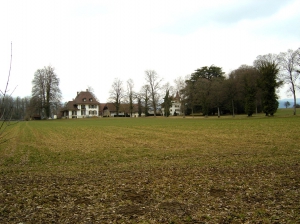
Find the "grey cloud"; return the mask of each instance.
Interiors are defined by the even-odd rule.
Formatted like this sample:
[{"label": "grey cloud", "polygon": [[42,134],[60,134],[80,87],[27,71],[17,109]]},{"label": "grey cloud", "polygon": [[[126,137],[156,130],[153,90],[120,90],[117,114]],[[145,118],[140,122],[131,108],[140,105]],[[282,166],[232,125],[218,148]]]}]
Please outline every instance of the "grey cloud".
[{"label": "grey cloud", "polygon": [[276,37],[285,39],[290,38],[294,38],[299,40],[300,34],[299,24],[300,22],[300,14],[286,20],[279,21],[275,23],[271,24],[270,24],[266,27],[262,27],[257,29],[256,31],[260,34],[268,36],[276,36]]},{"label": "grey cloud", "polygon": [[284,1],[280,0],[266,0],[256,1],[251,0],[247,1],[239,1],[239,4],[229,5],[221,9],[219,8],[215,14],[210,18],[214,21],[220,23],[234,23],[243,20],[248,19],[250,20],[263,18],[271,16],[276,13],[282,8],[287,5],[296,0],[288,0]]},{"label": "grey cloud", "polygon": [[202,26],[205,26],[212,23],[217,24],[224,25],[228,25],[240,22],[238,21],[249,19],[247,20],[259,19],[271,16],[276,13],[282,8],[296,0],[288,0],[284,1],[280,0],[267,0],[257,1],[249,0],[247,1],[237,1],[231,4],[226,5],[222,7],[201,9],[196,13],[190,15],[180,19],[173,24],[168,26],[160,27],[160,31],[169,33],[173,33],[177,34],[182,35],[186,34],[195,30]]}]

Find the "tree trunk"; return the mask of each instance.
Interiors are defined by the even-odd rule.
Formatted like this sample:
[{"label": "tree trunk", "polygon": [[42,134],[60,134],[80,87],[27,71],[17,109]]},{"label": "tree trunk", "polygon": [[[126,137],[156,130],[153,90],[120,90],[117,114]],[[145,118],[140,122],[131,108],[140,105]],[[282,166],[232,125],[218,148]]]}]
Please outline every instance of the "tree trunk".
[{"label": "tree trunk", "polygon": [[294,106],[293,115],[296,115],[296,95],[294,87],[294,85],[292,85],[293,89],[293,94],[294,102]]},{"label": "tree trunk", "polygon": [[154,117],[156,117],[156,104],[155,99],[154,90],[152,90],[152,102],[154,113]]},{"label": "tree trunk", "polygon": [[232,109],[233,113],[232,116],[235,117],[234,106],[234,101],[232,99]]}]

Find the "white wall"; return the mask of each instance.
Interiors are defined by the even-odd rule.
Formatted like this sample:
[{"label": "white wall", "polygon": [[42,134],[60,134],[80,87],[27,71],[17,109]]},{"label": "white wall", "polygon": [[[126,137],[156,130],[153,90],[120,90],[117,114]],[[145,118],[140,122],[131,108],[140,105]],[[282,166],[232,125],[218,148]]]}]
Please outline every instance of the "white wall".
[{"label": "white wall", "polygon": [[[174,111],[176,111],[177,115],[181,115],[180,109],[181,103],[176,102],[172,102],[172,106],[170,108],[170,116],[173,116],[174,115]],[[162,108],[162,112],[164,116],[164,108]]]},{"label": "white wall", "polygon": [[[85,105],[85,109],[86,107],[85,112],[86,112],[85,115],[81,114],[81,109],[83,104],[84,105],[83,103],[82,105],[78,105],[77,116],[77,118],[80,118],[92,116],[98,116],[99,105],[95,105],[97,106],[94,108],[90,108],[89,105]],[[69,111],[69,118],[72,118],[72,111]],[[89,114],[89,111],[94,111],[94,114]]]}]

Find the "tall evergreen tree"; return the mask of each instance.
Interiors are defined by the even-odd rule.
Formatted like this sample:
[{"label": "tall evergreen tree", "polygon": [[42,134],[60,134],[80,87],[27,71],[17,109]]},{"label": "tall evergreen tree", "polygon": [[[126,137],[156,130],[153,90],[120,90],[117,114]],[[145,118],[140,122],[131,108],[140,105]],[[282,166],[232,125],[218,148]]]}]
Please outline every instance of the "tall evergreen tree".
[{"label": "tall evergreen tree", "polygon": [[203,115],[208,115],[212,105],[216,105],[219,103],[213,103],[210,101],[217,99],[217,97],[211,97],[217,95],[212,92],[212,84],[213,80],[220,79],[224,79],[224,72],[222,72],[222,68],[212,65],[209,67],[205,66],[201,68],[195,70],[195,72],[191,75],[190,79],[186,81],[186,100],[191,107],[192,111],[196,108],[201,108]]},{"label": "tall evergreen tree", "polygon": [[271,55],[260,56],[259,55],[257,59],[254,63],[254,64],[258,71],[260,76],[259,83],[260,87],[262,91],[262,96],[263,110],[266,115],[271,115],[272,117],[277,110],[278,106],[278,97],[276,93],[276,88],[277,88],[283,83],[280,81],[278,81],[279,67],[276,61],[276,56],[269,54]]},{"label": "tall evergreen tree", "polygon": [[203,78],[209,80],[210,80],[214,78],[224,78],[224,72],[223,72],[221,67],[217,67],[217,66],[212,65],[209,67],[205,66],[201,68],[195,70],[195,71],[191,76],[191,81],[195,81],[199,79],[199,78]]},{"label": "tall evergreen tree", "polygon": [[171,98],[169,94],[169,90],[166,90],[166,95],[165,93],[164,101],[162,105],[164,109],[164,114],[167,118],[170,114],[170,108],[172,104],[171,102]]}]

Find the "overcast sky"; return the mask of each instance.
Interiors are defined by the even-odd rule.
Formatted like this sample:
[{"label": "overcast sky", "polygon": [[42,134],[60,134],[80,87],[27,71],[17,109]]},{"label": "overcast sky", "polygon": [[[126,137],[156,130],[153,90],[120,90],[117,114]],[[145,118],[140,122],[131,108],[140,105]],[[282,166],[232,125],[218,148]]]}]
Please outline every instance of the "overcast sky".
[{"label": "overcast sky", "polygon": [[[60,86],[63,96],[63,102],[71,100],[76,96],[76,92],[91,86],[102,103],[107,101],[112,84],[115,78],[120,78],[125,83],[130,78],[134,79],[135,89],[138,92],[145,81],[144,71],[149,69],[154,70],[164,79],[164,83],[168,82],[172,84],[175,78],[193,73],[195,69],[205,66],[215,65],[221,67],[226,74],[244,64],[251,65],[258,55],[283,52],[289,49],[295,50],[300,47],[300,0],[190,0],[186,1],[174,0],[167,1],[161,0],[92,1],[84,0],[53,0],[49,1],[37,0],[1,0],[0,5],[0,57],[1,91],[5,86],[5,80],[9,70],[10,48],[11,41],[13,46],[13,56],[10,89],[17,88],[12,96],[31,96],[31,82],[37,69],[50,65],[54,67],[60,80]],[[285,91],[281,91],[281,98],[286,98]]]}]

